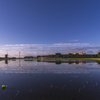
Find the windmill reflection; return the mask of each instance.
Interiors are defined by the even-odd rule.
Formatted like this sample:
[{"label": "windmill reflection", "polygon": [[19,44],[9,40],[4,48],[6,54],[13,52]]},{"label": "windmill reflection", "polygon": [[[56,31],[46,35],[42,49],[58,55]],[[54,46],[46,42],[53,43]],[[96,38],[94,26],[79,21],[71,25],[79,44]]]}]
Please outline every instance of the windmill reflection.
[{"label": "windmill reflection", "polygon": [[5,64],[8,64],[8,59],[5,59]]}]

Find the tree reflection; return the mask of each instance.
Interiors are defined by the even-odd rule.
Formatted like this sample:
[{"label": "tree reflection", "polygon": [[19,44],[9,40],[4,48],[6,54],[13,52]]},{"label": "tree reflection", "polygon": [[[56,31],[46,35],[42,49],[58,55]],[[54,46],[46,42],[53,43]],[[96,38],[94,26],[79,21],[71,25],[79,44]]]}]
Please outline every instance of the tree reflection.
[{"label": "tree reflection", "polygon": [[38,60],[37,58],[37,62],[40,62],[42,60]]},{"label": "tree reflection", "polygon": [[73,63],[73,61],[69,61],[66,63],[71,64]]},{"label": "tree reflection", "polygon": [[96,63],[100,64],[100,61],[99,61]]},{"label": "tree reflection", "polygon": [[58,64],[61,64],[61,61],[57,61],[54,63]]},{"label": "tree reflection", "polygon": [[75,61],[76,64],[79,64],[79,61]]}]

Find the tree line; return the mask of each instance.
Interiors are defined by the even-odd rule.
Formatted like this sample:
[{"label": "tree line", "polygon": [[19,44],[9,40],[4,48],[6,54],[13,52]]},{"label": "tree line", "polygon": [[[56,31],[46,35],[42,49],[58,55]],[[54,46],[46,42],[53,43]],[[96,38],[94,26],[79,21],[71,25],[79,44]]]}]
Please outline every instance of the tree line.
[{"label": "tree line", "polygon": [[96,53],[98,54],[85,54],[81,55],[77,53],[76,54],[68,53],[70,54],[65,54],[57,53],[54,55],[46,55],[42,56],[38,55],[37,58],[41,57],[50,58],[100,58],[100,52]]}]

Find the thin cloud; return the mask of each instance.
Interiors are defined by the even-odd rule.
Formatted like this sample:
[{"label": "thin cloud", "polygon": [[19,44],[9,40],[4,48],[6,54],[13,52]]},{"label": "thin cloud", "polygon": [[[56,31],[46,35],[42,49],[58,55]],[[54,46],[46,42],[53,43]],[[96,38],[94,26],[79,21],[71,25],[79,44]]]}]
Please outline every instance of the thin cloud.
[{"label": "thin cloud", "polygon": [[12,49],[36,49],[36,47],[12,47]]},{"label": "thin cloud", "polygon": [[88,43],[56,43],[52,44],[18,44],[12,45],[13,44],[6,45],[4,45],[3,44],[2,49],[0,45],[1,50],[0,48],[0,56],[3,57],[1,56],[5,57],[4,56],[8,51],[9,57],[15,56],[18,57],[19,55],[19,50],[21,53],[21,57],[28,56],[32,55],[30,56],[45,55],[54,54],[58,52],[62,54],[72,53],[77,52],[83,52],[89,54],[98,54],[96,53],[100,52],[100,47],[94,47],[92,46]]},{"label": "thin cloud", "polygon": [[11,44],[7,45],[9,44],[5,45],[2,46],[6,46],[11,47],[17,47],[15,46],[20,47],[31,47],[29,46],[33,47],[31,46],[38,47],[56,47],[69,46],[89,46],[91,44],[87,43],[56,43],[52,44],[13,44],[15,45]]},{"label": "thin cloud", "polygon": [[90,46],[90,44],[88,43],[57,43],[53,44],[47,47],[65,47],[78,46]]}]

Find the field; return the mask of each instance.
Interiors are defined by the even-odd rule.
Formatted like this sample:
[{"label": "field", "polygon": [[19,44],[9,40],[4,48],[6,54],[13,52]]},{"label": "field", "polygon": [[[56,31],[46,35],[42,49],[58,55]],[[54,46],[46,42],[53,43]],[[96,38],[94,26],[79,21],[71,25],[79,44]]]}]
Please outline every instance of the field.
[{"label": "field", "polygon": [[97,60],[95,61],[100,60],[100,58],[43,58],[43,60]]}]

